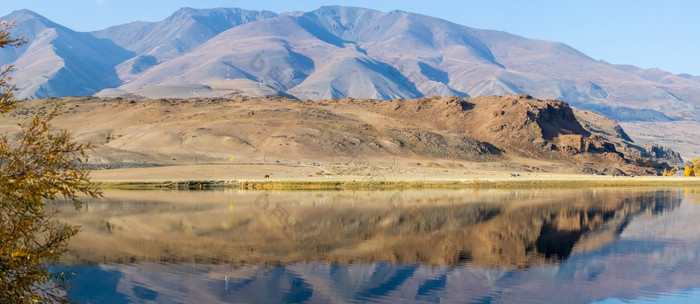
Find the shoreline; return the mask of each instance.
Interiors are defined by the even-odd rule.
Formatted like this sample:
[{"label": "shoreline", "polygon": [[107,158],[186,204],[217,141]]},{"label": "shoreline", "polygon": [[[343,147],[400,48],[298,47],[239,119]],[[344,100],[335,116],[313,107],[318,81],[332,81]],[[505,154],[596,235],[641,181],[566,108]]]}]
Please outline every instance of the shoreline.
[{"label": "shoreline", "polygon": [[569,189],[602,188],[691,188],[700,187],[700,179],[692,178],[685,180],[679,180],[675,179],[663,180],[655,178],[625,178],[616,180],[605,179],[597,180],[592,179],[584,180],[544,180],[489,180],[455,181],[446,180],[440,181],[302,181],[263,181],[189,180],[165,181],[96,181],[95,184],[104,189],[133,190],[160,190],[164,189],[179,190],[203,190],[226,189],[251,190],[397,190],[420,189]]},{"label": "shoreline", "polygon": [[653,176],[618,176],[531,172],[498,170],[427,168],[407,168],[373,167],[367,171],[342,173],[342,168],[311,166],[294,167],[275,165],[183,165],[179,166],[96,170],[90,172],[91,180],[100,187],[108,189],[194,189],[289,190],[381,190],[404,189],[487,189],[491,188],[534,189],[555,189],[645,187],[700,187],[700,178],[675,176],[671,177]]}]

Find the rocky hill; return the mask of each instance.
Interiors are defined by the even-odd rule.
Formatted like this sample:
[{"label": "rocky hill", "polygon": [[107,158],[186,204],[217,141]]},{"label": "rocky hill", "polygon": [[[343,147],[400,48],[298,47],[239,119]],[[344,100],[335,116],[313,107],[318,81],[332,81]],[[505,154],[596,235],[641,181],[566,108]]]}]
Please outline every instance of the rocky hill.
[{"label": "rocky hill", "polygon": [[[527,171],[614,174],[650,174],[652,170],[635,166],[633,161],[639,154],[620,143],[630,143],[623,135],[608,134],[595,128],[582,126],[571,108],[562,101],[535,99],[527,95],[512,95],[503,97],[460,98],[455,96],[386,101],[345,98],[316,101],[300,101],[286,98],[182,99],[136,100],[131,99],[77,98],[63,99],[65,105],[56,120],[58,125],[70,129],[80,140],[94,142],[96,146],[89,159],[90,164],[156,164],[225,163],[234,157],[238,163],[254,163],[273,161],[286,164],[299,162],[334,164],[341,172],[346,166],[385,162],[398,158],[424,164],[459,161],[466,162],[515,163]],[[22,109],[2,124],[10,127],[29,113],[50,108],[54,99],[23,102]],[[611,126],[615,123],[598,117]]]},{"label": "rocky hill", "polygon": [[590,111],[574,110],[577,119],[585,129],[592,133],[595,133],[605,140],[614,144],[617,150],[622,152],[628,161],[634,161],[652,159],[674,165],[681,165],[684,161],[679,153],[668,148],[652,142],[638,143],[634,142],[621,126],[617,123],[600,114]]}]

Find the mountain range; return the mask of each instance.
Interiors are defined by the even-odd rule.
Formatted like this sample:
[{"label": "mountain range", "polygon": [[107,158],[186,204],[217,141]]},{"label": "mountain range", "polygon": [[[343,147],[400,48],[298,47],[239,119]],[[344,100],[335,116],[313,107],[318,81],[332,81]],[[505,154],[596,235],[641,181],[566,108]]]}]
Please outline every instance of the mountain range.
[{"label": "mountain range", "polygon": [[[693,138],[675,138],[672,123],[682,121],[684,126],[700,127],[700,77],[685,74],[677,75],[657,69],[644,69],[628,65],[617,65],[593,59],[562,43],[524,38],[504,32],[471,28],[428,16],[400,11],[382,12],[364,8],[329,6],[312,11],[277,14],[272,12],[222,8],[202,9],[183,8],[160,22],[134,22],[89,33],[75,32],[28,10],[16,11],[0,19],[17,21],[14,33],[30,41],[21,48],[0,50],[0,62],[15,64],[14,83],[21,89],[16,96],[23,98],[59,97],[77,95],[163,97],[283,96],[314,100],[350,97],[390,100],[418,98],[432,95],[470,97],[493,95],[528,94],[536,98],[564,100],[577,109],[596,111],[632,127],[631,136],[644,140],[661,139],[687,156],[700,155],[700,149]],[[643,133],[650,128],[659,131],[654,134]]]}]

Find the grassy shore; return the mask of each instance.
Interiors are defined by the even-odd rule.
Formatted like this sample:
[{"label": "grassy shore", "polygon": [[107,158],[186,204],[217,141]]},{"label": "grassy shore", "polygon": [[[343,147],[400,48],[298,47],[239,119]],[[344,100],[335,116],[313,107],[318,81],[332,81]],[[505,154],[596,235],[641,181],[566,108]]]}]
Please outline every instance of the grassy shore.
[{"label": "grassy shore", "polygon": [[[369,174],[363,171],[363,175],[344,172],[348,167],[289,166],[273,165],[211,165],[201,166],[179,166],[98,170],[91,172],[91,178],[104,188],[119,189],[239,189],[312,190],[352,190],[417,189],[437,188],[442,189],[498,188],[527,189],[567,189],[590,188],[639,187],[700,187],[700,178],[686,177],[639,176],[635,177],[555,173],[544,173],[495,170],[485,170],[477,167],[462,169],[400,167],[396,168],[373,168]],[[333,171],[332,175],[317,173]]]},{"label": "grassy shore", "polygon": [[642,187],[658,188],[679,187],[700,187],[700,179],[694,178],[689,178],[681,180],[675,179],[664,180],[659,178],[650,179],[640,178],[625,178],[627,179],[575,180],[489,180],[483,181],[476,179],[469,181],[321,181],[200,181],[193,180],[188,181],[116,182],[112,181],[98,182],[99,187],[110,189],[178,189],[187,190],[222,189],[273,190],[377,190],[410,189],[462,189],[466,188],[487,189],[564,189]]}]

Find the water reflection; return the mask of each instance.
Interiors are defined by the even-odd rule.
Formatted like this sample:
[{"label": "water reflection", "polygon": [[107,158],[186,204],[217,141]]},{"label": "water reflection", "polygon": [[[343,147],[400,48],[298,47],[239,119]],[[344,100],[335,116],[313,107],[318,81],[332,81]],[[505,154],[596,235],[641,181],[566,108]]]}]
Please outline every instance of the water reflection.
[{"label": "water reflection", "polygon": [[109,199],[88,201],[86,210],[74,212],[69,204],[63,205],[66,220],[83,227],[82,233],[74,239],[68,261],[80,263],[101,262],[179,262],[257,264],[271,264],[316,261],[339,263],[357,263],[383,261],[454,266],[465,263],[486,267],[521,268],[533,265],[564,260],[573,252],[592,250],[614,240],[635,215],[663,213],[680,205],[680,196],[661,191],[656,192],[583,190],[562,192],[542,191],[469,191],[342,192],[107,192]]},{"label": "water reflection", "polygon": [[71,294],[80,302],[109,302],[207,303],[374,302],[520,302],[584,303],[607,298],[633,299],[700,287],[700,205],[693,203],[697,194],[676,190],[653,191],[635,190],[519,191],[469,191],[345,192],[110,192],[108,202],[89,201],[87,210],[73,213],[68,205],[61,205],[67,220],[83,225],[83,232],[77,237],[65,262],[78,265],[102,263],[94,266],[76,266],[80,275]]}]

